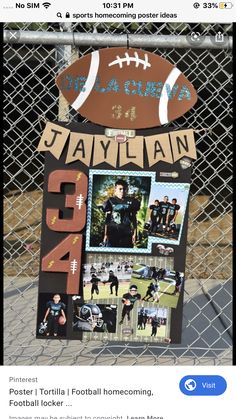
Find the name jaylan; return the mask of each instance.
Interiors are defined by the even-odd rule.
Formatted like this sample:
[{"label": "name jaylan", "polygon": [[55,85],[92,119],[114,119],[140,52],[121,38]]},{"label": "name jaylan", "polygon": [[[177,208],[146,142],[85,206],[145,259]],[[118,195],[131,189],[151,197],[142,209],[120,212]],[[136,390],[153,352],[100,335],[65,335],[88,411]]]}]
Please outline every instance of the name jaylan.
[{"label": "name jaylan", "polygon": [[196,160],[196,150],[193,129],[188,129],[159,134],[148,136],[137,136],[128,140],[127,142],[118,144],[113,138],[109,138],[104,135],[94,135],[71,131],[53,123],[48,122],[45,128],[37,149],[39,151],[49,151],[59,160],[69,136],[69,142],[67,150],[66,164],[76,161],[81,161],[87,166],[93,167],[101,163],[105,162],[114,167],[121,167],[129,163],[132,163],[140,167],[144,167],[144,156],[146,152],[149,168],[160,161],[164,161],[171,164],[186,156]]}]

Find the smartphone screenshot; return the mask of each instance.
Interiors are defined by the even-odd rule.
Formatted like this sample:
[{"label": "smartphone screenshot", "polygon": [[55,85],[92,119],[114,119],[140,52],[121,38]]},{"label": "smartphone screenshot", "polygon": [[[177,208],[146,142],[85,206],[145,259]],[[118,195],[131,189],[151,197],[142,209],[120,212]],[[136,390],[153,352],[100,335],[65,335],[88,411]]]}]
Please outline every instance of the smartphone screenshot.
[{"label": "smartphone screenshot", "polygon": [[224,417],[233,418],[233,402],[236,389],[233,355],[232,205],[233,88],[233,46],[236,2],[172,1],[161,2],[147,1],[106,2],[92,0],[79,4],[73,0],[66,2],[52,0],[48,2],[1,1],[1,24],[3,39],[3,125],[4,209],[3,360],[0,379],[3,419],[176,419],[213,417],[217,419]]}]

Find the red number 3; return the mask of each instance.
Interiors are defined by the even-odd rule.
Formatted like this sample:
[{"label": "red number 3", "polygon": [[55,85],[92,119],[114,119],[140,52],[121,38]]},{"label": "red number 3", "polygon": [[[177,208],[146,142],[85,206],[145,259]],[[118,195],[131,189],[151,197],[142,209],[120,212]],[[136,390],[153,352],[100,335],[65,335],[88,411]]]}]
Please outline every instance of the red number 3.
[{"label": "red number 3", "polygon": [[81,231],[84,227],[86,220],[86,206],[85,202],[87,198],[87,189],[88,183],[87,176],[83,173],[79,171],[75,170],[57,170],[50,173],[48,180],[48,192],[53,192],[60,193],[62,183],[73,183],[75,186],[75,192],[72,194],[66,196],[65,203],[65,207],[69,208],[73,208],[73,217],[70,219],[64,219],[59,217],[59,209],[48,208],[46,212],[46,221],[48,228],[55,231],[66,232],[77,232]]}]

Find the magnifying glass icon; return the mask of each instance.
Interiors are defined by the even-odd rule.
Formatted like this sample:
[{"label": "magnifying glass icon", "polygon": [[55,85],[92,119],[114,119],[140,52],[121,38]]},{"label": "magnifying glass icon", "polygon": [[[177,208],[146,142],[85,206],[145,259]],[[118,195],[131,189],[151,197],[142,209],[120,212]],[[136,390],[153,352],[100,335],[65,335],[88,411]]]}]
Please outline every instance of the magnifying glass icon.
[{"label": "magnifying glass icon", "polygon": [[62,18],[62,16],[61,12],[58,12],[57,15],[58,18]]}]

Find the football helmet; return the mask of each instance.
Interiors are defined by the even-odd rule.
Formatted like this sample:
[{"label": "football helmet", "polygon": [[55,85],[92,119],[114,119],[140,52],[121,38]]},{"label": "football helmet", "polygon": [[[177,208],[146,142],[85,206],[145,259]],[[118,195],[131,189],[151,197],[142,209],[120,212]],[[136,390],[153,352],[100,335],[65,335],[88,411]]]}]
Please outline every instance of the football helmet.
[{"label": "football helmet", "polygon": [[170,247],[166,247],[168,248],[165,248],[164,254],[167,255],[168,255],[174,252],[174,249]]},{"label": "football helmet", "polygon": [[164,254],[165,250],[165,246],[163,245],[158,245],[157,247],[159,251],[160,254]]},{"label": "football helmet", "polygon": [[39,326],[39,328],[38,333],[40,334],[44,334],[46,332],[47,328],[47,322],[41,322]]},{"label": "football helmet", "polygon": [[136,285],[131,285],[129,288],[130,291],[136,291],[137,293],[138,289]]},{"label": "football helmet", "polygon": [[99,307],[95,304],[84,304],[80,309],[80,318],[81,318],[86,321],[88,321],[91,325],[99,327],[99,328],[102,327],[104,322],[102,318],[102,313]]}]

